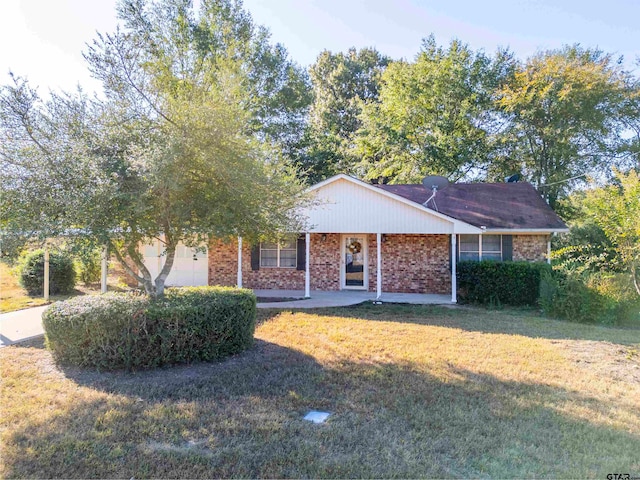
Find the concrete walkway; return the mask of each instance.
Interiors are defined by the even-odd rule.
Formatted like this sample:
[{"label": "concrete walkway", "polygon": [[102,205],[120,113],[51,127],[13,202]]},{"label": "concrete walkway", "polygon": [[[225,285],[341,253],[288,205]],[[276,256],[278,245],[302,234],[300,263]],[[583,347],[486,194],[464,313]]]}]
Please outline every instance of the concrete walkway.
[{"label": "concrete walkway", "polygon": [[[274,302],[261,302],[257,304],[257,308],[290,308],[301,309],[350,306],[377,299],[375,293],[355,290],[333,291],[312,291],[310,299],[304,299],[304,291],[292,290],[255,290],[257,297],[273,299],[278,298],[297,299],[292,301]],[[6,313],[0,314],[0,347],[5,346],[39,336],[44,334],[41,320],[42,314],[48,306],[42,306]],[[450,295],[385,293],[380,300],[385,303],[434,304],[440,304],[451,305],[451,299]]]},{"label": "concrete walkway", "polygon": [[[376,293],[372,292],[353,290],[331,291],[312,291],[310,298],[304,300],[304,291],[300,290],[253,290],[258,298],[289,298],[298,300],[279,302],[261,302],[257,303],[258,308],[314,308],[348,306],[375,300]],[[383,293],[380,299],[383,303],[433,304],[451,304],[451,295],[429,294]]]},{"label": "concrete walkway", "polygon": [[8,345],[44,334],[41,320],[42,314],[48,306],[42,306],[0,314],[0,347]]}]

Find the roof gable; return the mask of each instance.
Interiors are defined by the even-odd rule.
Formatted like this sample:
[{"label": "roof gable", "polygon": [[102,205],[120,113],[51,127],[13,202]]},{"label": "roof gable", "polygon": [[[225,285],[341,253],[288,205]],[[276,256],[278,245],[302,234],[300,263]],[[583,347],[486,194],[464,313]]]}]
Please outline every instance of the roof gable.
[{"label": "roof gable", "polygon": [[479,233],[481,229],[416,203],[402,196],[379,189],[372,185],[345,175],[338,175],[310,187],[308,191],[316,195],[318,204],[306,209],[303,213],[307,216],[311,231],[321,232],[354,233],[421,233],[425,234],[470,233]]}]

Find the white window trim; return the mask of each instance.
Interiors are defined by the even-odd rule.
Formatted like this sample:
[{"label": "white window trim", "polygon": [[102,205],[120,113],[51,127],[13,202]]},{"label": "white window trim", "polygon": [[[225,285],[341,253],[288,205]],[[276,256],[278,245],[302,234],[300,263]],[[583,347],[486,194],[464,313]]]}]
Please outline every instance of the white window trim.
[{"label": "white window trim", "polygon": [[[478,261],[483,261],[483,252],[482,243],[483,234],[477,234],[478,238]],[[458,235],[457,241],[458,247],[457,258],[460,258],[461,253],[475,253],[475,251],[462,251],[461,248],[462,241],[461,240],[461,235]],[[495,235],[500,237],[500,261],[504,261],[504,255],[502,241],[503,234],[495,234],[491,233],[486,235]],[[497,251],[490,251],[489,253],[493,254],[498,253]],[[473,234],[464,234],[467,235],[475,235]]]},{"label": "white window trim", "polygon": [[[273,268],[296,269],[297,267],[298,255],[296,242],[294,241],[294,248],[282,248],[281,244],[277,243],[276,253],[277,251],[276,260],[276,266],[266,266],[262,264],[262,260],[263,244],[264,243],[260,242],[260,250],[259,261],[260,269],[265,268]],[[280,255],[282,249],[287,250],[294,250],[295,254],[295,261],[293,266],[281,266],[280,261]],[[266,250],[274,250],[271,248],[267,248]]]}]

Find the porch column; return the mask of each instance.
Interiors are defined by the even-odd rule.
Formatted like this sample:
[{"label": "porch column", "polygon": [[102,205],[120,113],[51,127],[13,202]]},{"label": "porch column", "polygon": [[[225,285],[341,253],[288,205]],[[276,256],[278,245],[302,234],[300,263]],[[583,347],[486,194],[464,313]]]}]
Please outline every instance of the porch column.
[{"label": "porch column", "polygon": [[242,237],[238,236],[238,254],[237,252],[238,257],[237,262],[238,260],[237,271],[237,286],[238,288],[242,288]]},{"label": "porch column", "polygon": [[380,299],[382,292],[382,280],[381,257],[381,238],[382,234],[377,232],[376,236],[377,246],[376,254],[377,252],[376,271],[376,277],[377,295],[376,299]]},{"label": "porch column", "polygon": [[108,263],[108,247],[105,243],[102,250],[101,261],[101,293],[107,293],[107,285]]},{"label": "porch column", "polygon": [[457,284],[456,271],[457,253],[456,234],[452,232],[451,237],[451,258],[452,262],[451,277],[451,303],[457,303]]},{"label": "porch column", "polygon": [[310,298],[310,234],[308,231],[305,235],[305,298]]},{"label": "porch column", "polygon": [[548,236],[547,245],[547,263],[550,264],[551,264],[551,235]]},{"label": "porch column", "polygon": [[44,255],[44,280],[43,291],[44,298],[47,302],[49,300],[50,286],[50,260],[49,245],[48,240],[45,244]]}]

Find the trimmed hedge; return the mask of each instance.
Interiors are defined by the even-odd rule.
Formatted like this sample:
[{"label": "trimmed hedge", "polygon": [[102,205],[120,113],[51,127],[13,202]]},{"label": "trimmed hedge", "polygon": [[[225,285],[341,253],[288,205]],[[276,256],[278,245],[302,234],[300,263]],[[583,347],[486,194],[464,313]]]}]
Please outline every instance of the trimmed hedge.
[{"label": "trimmed hedge", "polygon": [[43,321],[47,345],[58,362],[84,367],[89,366],[107,370],[124,368],[130,370],[197,361],[213,361],[242,351],[252,344],[255,327],[256,307],[256,298],[252,291],[220,287],[193,287],[167,290],[163,299],[153,300],[147,297],[113,293],[99,296],[78,297],[54,304],[43,313]]},{"label": "trimmed hedge", "polygon": [[[76,278],[76,274],[72,258],[67,254],[51,252],[49,259],[49,290],[51,295],[62,294],[69,294],[74,290]],[[20,272],[20,283],[27,291],[30,296],[42,295],[44,290],[44,250],[37,250],[28,254],[21,265]]]},{"label": "trimmed hedge", "polygon": [[540,281],[543,273],[552,270],[547,263],[480,261],[482,262],[464,261],[457,264],[457,275],[458,297],[462,303],[522,306],[534,306],[538,303]]}]

